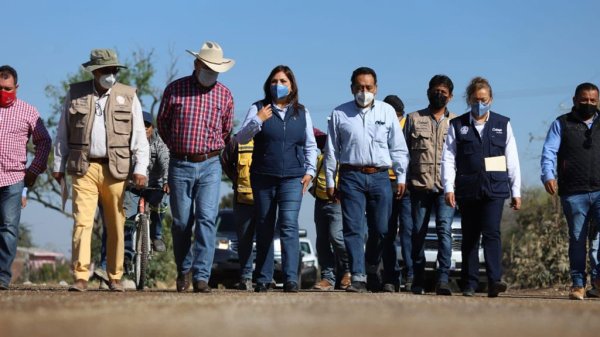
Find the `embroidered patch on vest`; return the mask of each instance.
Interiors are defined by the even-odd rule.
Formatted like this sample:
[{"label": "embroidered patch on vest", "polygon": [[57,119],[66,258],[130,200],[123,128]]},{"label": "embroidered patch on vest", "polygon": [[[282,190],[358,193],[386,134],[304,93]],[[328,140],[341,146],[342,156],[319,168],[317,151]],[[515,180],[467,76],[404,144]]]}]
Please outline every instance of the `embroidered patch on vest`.
[{"label": "embroidered patch on vest", "polygon": [[462,126],[460,130],[460,132],[462,135],[466,135],[468,133],[469,129],[469,127],[467,126]]}]

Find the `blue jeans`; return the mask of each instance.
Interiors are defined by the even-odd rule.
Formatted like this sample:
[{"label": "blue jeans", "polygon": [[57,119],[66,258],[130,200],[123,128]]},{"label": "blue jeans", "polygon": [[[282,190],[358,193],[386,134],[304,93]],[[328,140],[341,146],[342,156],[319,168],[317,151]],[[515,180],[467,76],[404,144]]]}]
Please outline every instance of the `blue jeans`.
[{"label": "blue jeans", "polygon": [[[344,241],[341,205],[338,203],[333,203],[316,198],[314,212],[314,219],[316,227],[316,247],[318,256],[318,260],[321,270],[321,279],[326,280],[333,286],[336,282],[336,275],[350,271],[349,262]],[[336,271],[338,264],[342,270]]]},{"label": "blue jeans", "polygon": [[[383,264],[383,282],[399,285],[401,281],[400,268],[398,261],[396,239],[399,232],[400,237],[401,253],[406,269],[406,276],[409,280],[413,278],[413,262],[411,254],[412,250],[412,243],[413,223],[411,213],[411,202],[410,195],[406,194],[399,200],[392,199],[392,210],[389,222],[388,233],[384,238],[384,245],[382,254]],[[396,182],[393,181],[392,189],[394,190]]]},{"label": "blue jeans", "polygon": [[[383,250],[383,239],[388,232],[388,224],[392,206],[392,192],[387,171],[378,172],[373,174],[367,174],[357,171],[347,171],[341,170],[339,176],[339,190],[341,194],[341,202],[343,221],[343,231],[346,248],[349,258],[353,282],[366,282],[366,272],[372,273],[376,272]],[[368,230],[369,245],[365,252],[364,244],[365,224],[365,212],[366,214],[366,226]]]},{"label": "blue jeans", "polygon": [[[133,258],[133,246],[132,237],[133,231],[132,222],[137,214],[139,200],[140,198],[139,192],[133,192],[126,188],[124,196],[124,207],[126,219],[126,223],[124,228],[125,232],[125,253],[126,257]],[[153,209],[150,214],[150,239],[162,239],[162,214],[158,210],[162,205],[162,200],[165,193],[161,191],[149,190],[143,192],[145,199]],[[107,232],[104,220],[104,212],[100,203],[98,207],[102,221],[103,227],[101,239],[101,245],[100,268],[106,270],[106,250]]]},{"label": "blue jeans", "polygon": [[240,279],[252,279],[252,265],[254,260],[253,251],[253,247],[255,232],[254,210],[254,206],[236,202],[234,193],[233,209],[234,219],[238,241],[238,252],[240,267]]},{"label": "blue jeans", "polygon": [[282,252],[282,269],[284,277],[284,282],[299,282],[298,270],[300,261],[299,228],[298,219],[302,198],[302,190],[301,177],[286,177],[282,178],[254,173],[251,173],[251,182],[255,205],[256,233],[256,261],[255,278],[257,283],[270,283],[273,278],[274,258],[273,243],[276,225],[279,229],[279,234]]},{"label": "blue jeans", "polygon": [[0,283],[8,286],[12,278],[11,267],[15,257],[17,249],[18,233],[18,227],[20,222],[21,208],[21,197],[25,182],[21,181],[12,185],[0,187]]},{"label": "blue jeans", "polygon": [[[563,209],[569,229],[569,251],[570,269],[573,287],[585,287],[586,283],[586,247],[588,236],[588,227],[587,223],[591,220],[596,224],[597,228],[600,226],[600,191],[574,194],[561,196],[561,201]],[[596,273],[600,266],[596,265]]]},{"label": "blue jeans", "polygon": [[591,222],[589,228],[589,262],[591,270],[591,279],[594,280],[598,278],[598,271],[596,267],[599,263],[599,255],[598,257],[600,242],[600,234],[595,224],[595,222]]},{"label": "blue jeans", "polygon": [[432,210],[436,216],[436,229],[438,240],[438,249],[437,258],[438,266],[437,270],[438,282],[447,283],[449,280],[449,271],[451,266],[452,244],[451,227],[455,211],[455,209],[445,204],[444,192],[420,191],[411,191],[412,215],[414,221],[413,246],[413,258],[415,277],[414,284],[420,286],[424,286],[424,275],[426,263],[424,250],[425,240]]},{"label": "blue jeans", "polygon": [[[216,234],[216,218],[218,214],[219,196],[222,169],[218,157],[214,157],[205,161],[197,163],[174,159],[170,159],[168,181],[170,188],[170,203],[173,217],[172,232],[174,255],[178,273],[182,275],[191,272],[194,282],[201,281],[208,282],[214,257]],[[194,235],[192,245],[192,230]]]}]

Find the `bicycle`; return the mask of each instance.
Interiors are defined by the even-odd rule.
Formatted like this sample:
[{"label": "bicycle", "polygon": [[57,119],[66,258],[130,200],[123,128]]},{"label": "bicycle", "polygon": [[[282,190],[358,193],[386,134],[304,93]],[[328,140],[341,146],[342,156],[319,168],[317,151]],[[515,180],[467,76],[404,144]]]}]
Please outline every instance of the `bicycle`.
[{"label": "bicycle", "polygon": [[[143,193],[140,193],[137,210],[138,210],[133,222],[131,236],[131,240],[133,244],[133,255],[130,263],[133,265],[128,268],[128,272],[134,281],[137,290],[144,290],[147,276],[149,259],[151,260],[153,253],[152,245],[150,241],[150,215],[151,209],[150,204],[147,203]],[[145,187],[143,191],[162,191],[162,188],[151,188]]]}]

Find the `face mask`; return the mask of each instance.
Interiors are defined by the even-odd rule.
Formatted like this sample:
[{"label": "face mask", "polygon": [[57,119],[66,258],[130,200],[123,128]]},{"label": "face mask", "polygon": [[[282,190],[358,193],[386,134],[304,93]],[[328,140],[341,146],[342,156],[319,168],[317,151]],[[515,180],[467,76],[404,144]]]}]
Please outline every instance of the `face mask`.
[{"label": "face mask", "polygon": [[597,106],[592,104],[579,104],[579,105],[576,110],[578,114],[583,120],[587,120],[593,117],[594,115],[597,111]]},{"label": "face mask", "polygon": [[205,68],[202,68],[199,72],[197,71],[196,73],[197,79],[201,85],[205,87],[209,87],[215,84],[219,73],[216,72]]},{"label": "face mask", "polygon": [[16,99],[16,91],[12,90],[14,91],[9,92],[2,90],[0,90],[0,107],[6,108],[12,105]]},{"label": "face mask", "polygon": [[115,74],[103,74],[105,75],[101,75],[99,79],[99,83],[101,87],[108,90],[109,89],[116,83],[116,78]]},{"label": "face mask", "polygon": [[479,102],[471,104],[471,113],[476,117],[480,117],[484,115],[490,111],[491,105],[492,104],[486,104],[482,102]]},{"label": "face mask", "polygon": [[367,107],[374,99],[374,94],[370,92],[362,91],[361,91],[355,94],[355,100],[360,107]]},{"label": "face mask", "polygon": [[270,89],[271,93],[273,99],[277,101],[282,99],[288,96],[289,92],[289,88],[287,86],[279,84],[275,84],[277,85],[271,85]]},{"label": "face mask", "polygon": [[448,100],[448,98],[444,95],[440,93],[434,93],[428,96],[428,97],[430,104],[430,106],[434,109],[439,109],[443,108],[446,104]]}]

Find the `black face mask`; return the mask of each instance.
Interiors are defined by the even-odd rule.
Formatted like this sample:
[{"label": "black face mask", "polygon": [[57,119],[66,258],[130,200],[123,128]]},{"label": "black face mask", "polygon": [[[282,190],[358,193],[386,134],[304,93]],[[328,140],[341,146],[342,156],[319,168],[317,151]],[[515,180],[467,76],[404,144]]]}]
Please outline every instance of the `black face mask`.
[{"label": "black face mask", "polygon": [[430,105],[433,109],[440,109],[444,107],[447,103],[448,102],[448,98],[444,95],[440,93],[432,93],[434,94],[429,94],[428,97]]},{"label": "black face mask", "polygon": [[579,104],[579,105],[576,109],[576,111],[579,117],[584,120],[587,120],[593,117],[594,115],[598,110],[596,105],[590,104]]}]

